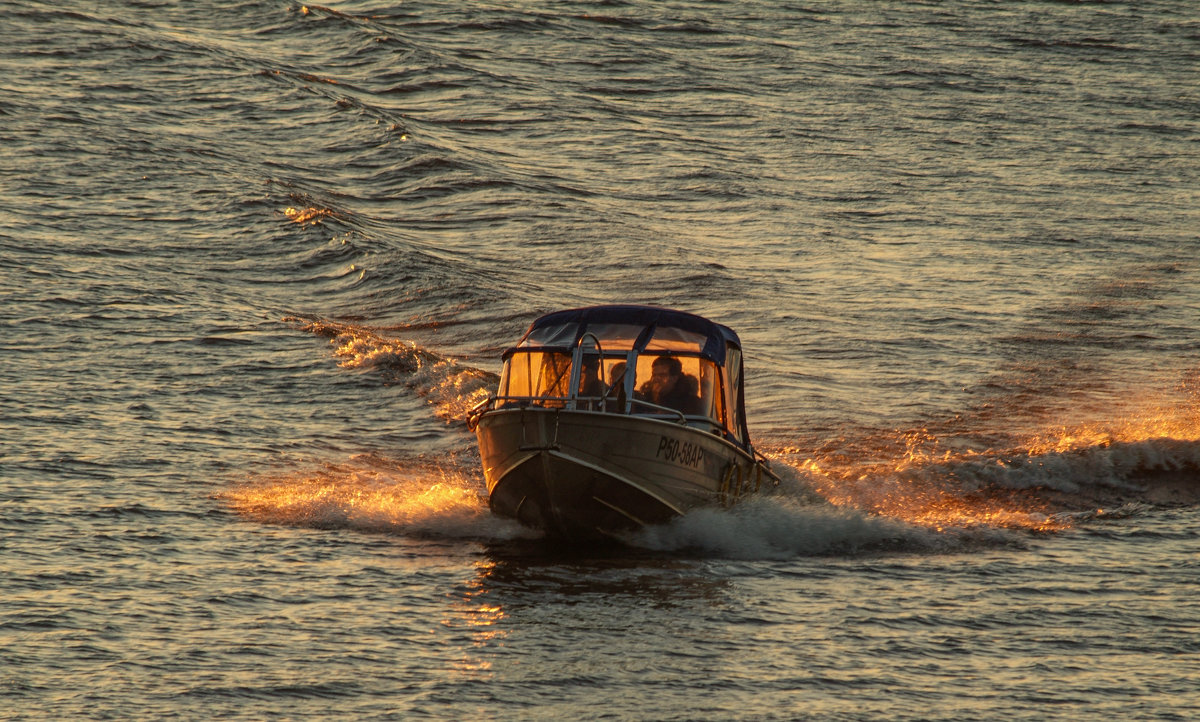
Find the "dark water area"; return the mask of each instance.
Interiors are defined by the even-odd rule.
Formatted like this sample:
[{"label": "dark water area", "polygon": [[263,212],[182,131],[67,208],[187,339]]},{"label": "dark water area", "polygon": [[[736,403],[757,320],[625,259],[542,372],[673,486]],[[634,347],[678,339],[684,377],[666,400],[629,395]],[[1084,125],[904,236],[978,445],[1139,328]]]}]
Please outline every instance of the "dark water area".
[{"label": "dark water area", "polygon": [[[1200,383],[1200,10],[1189,2],[609,2],[189,3],[0,2],[0,653],[0,718],[9,719],[458,719],[1192,719],[1199,715]],[[466,411],[495,388],[500,354],[542,312],[597,303],[648,303],[696,312],[737,329],[745,344],[750,431],[784,481],[773,493],[726,510],[702,510],[608,548],[559,548],[490,512]]]}]

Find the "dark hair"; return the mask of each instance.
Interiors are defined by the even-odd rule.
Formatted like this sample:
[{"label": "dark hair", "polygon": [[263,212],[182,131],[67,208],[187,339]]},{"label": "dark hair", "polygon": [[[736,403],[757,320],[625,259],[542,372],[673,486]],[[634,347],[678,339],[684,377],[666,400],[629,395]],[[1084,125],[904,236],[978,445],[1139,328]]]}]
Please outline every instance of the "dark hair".
[{"label": "dark hair", "polygon": [[659,356],[652,362],[652,367],[657,367],[664,366],[671,375],[682,375],[682,365],[679,359],[671,356]]}]

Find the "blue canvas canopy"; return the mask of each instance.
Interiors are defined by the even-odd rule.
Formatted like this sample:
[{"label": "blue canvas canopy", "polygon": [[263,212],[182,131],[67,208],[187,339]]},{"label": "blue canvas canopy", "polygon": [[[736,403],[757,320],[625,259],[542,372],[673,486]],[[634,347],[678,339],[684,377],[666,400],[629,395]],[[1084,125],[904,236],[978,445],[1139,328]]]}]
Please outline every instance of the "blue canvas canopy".
[{"label": "blue canvas canopy", "polygon": [[669,336],[669,330],[683,331],[701,338],[693,352],[724,367],[728,345],[741,349],[740,339],[732,329],[691,313],[658,307],[637,305],[603,305],[558,311],[541,317],[534,321],[519,343],[519,347],[538,347],[568,350],[575,347],[584,335],[608,327],[635,327],[639,329],[636,337],[631,339],[633,349],[641,354],[654,339]]}]

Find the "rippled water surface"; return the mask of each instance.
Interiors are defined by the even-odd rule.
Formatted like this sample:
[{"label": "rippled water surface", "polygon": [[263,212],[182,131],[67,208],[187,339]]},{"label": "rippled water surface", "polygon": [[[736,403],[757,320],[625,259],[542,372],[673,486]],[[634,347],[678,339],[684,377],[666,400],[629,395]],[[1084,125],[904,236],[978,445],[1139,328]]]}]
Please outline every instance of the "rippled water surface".
[{"label": "rippled water surface", "polygon": [[[461,719],[1192,719],[1200,714],[1200,605],[1196,599],[1200,534],[1200,13],[1192,2],[425,2],[307,5],[273,2],[0,2],[0,480],[0,717],[16,719]],[[494,388],[501,353],[540,312],[626,301],[682,308],[733,326],[745,342],[751,432],[784,481],[773,493],[725,511],[701,510],[612,549],[560,549],[489,512],[465,411]]]}]

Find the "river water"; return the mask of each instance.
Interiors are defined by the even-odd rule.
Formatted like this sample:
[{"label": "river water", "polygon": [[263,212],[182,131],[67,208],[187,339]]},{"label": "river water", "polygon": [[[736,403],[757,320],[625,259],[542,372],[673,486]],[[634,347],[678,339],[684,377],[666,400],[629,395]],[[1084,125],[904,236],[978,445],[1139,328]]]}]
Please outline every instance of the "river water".
[{"label": "river water", "polygon": [[[897,720],[1192,719],[1200,715],[1200,143],[1200,11],[1193,2],[703,2],[348,2],[329,7],[272,1],[0,2],[0,660],[0,717],[8,719],[346,719]],[[560,548],[488,512],[476,446],[462,415],[495,386],[500,354],[541,312],[599,303],[648,303],[696,312],[737,329],[745,345],[750,433],[784,480],[775,492],[725,511],[702,510],[613,549]]]}]

